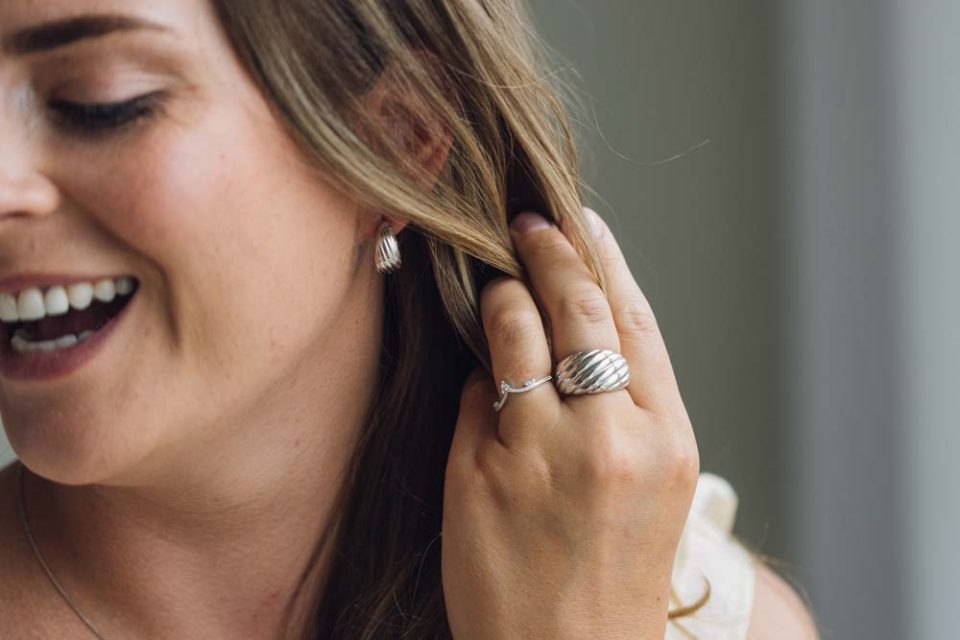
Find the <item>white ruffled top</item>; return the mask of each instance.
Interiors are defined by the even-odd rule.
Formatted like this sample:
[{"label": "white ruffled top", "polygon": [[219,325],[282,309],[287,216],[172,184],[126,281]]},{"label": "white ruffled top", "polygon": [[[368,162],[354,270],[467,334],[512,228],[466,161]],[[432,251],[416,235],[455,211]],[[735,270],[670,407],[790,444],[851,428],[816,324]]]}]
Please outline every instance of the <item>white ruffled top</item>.
[{"label": "white ruffled top", "polygon": [[693,638],[716,640],[746,640],[754,596],[756,573],[753,559],[746,550],[731,534],[738,503],[737,495],[726,479],[711,473],[701,472],[690,510],[677,551],[672,580],[674,596],[670,606],[671,610],[698,602],[706,590],[705,576],[710,582],[711,592],[708,601],[694,613],[669,620],[665,640],[687,640]]}]

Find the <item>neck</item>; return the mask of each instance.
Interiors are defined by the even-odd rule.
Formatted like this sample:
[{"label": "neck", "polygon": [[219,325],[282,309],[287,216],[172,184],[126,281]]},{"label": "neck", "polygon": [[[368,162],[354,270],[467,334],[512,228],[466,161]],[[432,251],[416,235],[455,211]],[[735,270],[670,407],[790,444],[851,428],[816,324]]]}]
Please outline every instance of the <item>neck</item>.
[{"label": "neck", "polygon": [[[138,466],[136,472],[103,484],[71,486],[54,483],[27,472],[23,489],[29,521],[39,548],[64,591],[106,637],[152,637],[302,638],[327,574],[341,506],[339,499],[375,387],[380,329],[371,319],[364,353],[343,353],[344,346],[325,345],[303,362],[324,362],[328,370],[295,372],[281,389],[270,389],[257,403],[258,411],[240,428],[212,430],[207,442],[191,442],[189,450],[165,452]],[[316,385],[317,379],[338,381],[336,385]],[[356,335],[362,323],[353,321],[350,328]]]}]

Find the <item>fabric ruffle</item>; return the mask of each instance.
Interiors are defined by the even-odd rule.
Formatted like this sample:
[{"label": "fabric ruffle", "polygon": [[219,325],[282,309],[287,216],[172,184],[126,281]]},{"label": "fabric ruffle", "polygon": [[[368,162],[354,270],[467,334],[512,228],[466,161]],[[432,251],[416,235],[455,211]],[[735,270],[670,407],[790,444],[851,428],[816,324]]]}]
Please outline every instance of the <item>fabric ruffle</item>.
[{"label": "fabric ruffle", "polygon": [[672,578],[673,594],[670,610],[693,605],[703,597],[709,579],[710,597],[704,605],[691,614],[669,620],[665,640],[683,640],[694,638],[715,640],[745,640],[747,634],[754,596],[756,573],[754,562],[748,551],[731,535],[738,504],[737,494],[725,479],[712,473],[702,472],[699,477],[696,490],[677,551]]}]

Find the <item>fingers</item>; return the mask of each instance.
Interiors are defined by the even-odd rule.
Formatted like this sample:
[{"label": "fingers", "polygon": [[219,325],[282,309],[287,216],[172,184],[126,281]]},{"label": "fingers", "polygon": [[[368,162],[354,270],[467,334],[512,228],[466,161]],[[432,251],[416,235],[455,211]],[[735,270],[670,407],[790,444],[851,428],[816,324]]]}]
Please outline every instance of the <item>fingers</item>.
[{"label": "fingers", "polygon": [[[551,357],[542,320],[534,300],[525,284],[516,278],[502,277],[492,281],[485,286],[481,294],[481,312],[484,329],[489,344],[493,371],[498,394],[500,381],[504,380],[514,386],[521,386],[523,382],[532,378],[540,378],[551,373]],[[549,382],[522,393],[510,394],[501,411],[504,416],[517,412],[530,411],[531,403],[542,412],[544,407],[557,407],[559,398],[553,383]],[[514,438],[513,434],[501,432],[500,436],[504,443]]]},{"label": "fingers", "polygon": [[671,408],[682,402],[667,350],[650,304],[635,280],[620,248],[609,229],[601,217],[587,208],[585,212],[595,227],[598,247],[602,264],[607,277],[609,302],[617,329],[622,353],[627,360],[631,370],[631,383],[627,388],[636,405],[653,410]]},{"label": "fingers", "polygon": [[604,294],[581,258],[559,228],[537,214],[521,213],[511,222],[511,232],[517,252],[524,265],[532,286],[545,309],[550,320],[553,354],[558,361],[576,351],[603,348],[620,352],[620,342],[610,306]]},{"label": "fingers", "polygon": [[[481,295],[481,312],[494,372],[493,391],[497,396],[501,379],[516,387],[531,379],[538,379],[552,372],[553,363],[576,351],[605,347],[623,354],[630,366],[631,380],[624,395],[618,392],[598,394],[604,398],[614,396],[666,416],[684,409],[667,351],[649,303],[634,279],[616,241],[599,216],[588,210],[584,211],[597,230],[597,248],[609,289],[605,295],[578,253],[561,230],[535,213],[518,214],[511,225],[511,233],[519,258],[524,265],[529,283],[508,276],[488,283]],[[499,417],[520,414],[521,419],[500,419],[497,436],[504,445],[527,438],[543,438],[543,426],[532,429],[509,426],[528,423],[527,417],[556,417],[564,405],[554,384],[542,384],[526,392],[509,394]],[[548,341],[537,300],[547,316],[552,340]],[[573,396],[562,400],[580,402],[574,398],[595,398],[599,396]],[[555,420],[535,420],[537,425],[550,425]],[[519,433],[506,432],[512,427]]]}]

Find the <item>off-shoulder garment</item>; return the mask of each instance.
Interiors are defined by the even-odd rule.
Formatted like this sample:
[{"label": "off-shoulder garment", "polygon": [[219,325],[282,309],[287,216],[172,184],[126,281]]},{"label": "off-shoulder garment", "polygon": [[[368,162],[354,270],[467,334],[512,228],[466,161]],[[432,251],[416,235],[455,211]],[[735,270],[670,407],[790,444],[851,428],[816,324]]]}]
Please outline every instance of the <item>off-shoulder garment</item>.
[{"label": "off-shoulder garment", "polygon": [[754,561],[745,548],[731,535],[737,508],[737,495],[729,483],[721,477],[711,473],[704,472],[699,475],[696,491],[677,551],[673,573],[673,596],[670,609],[693,604],[700,600],[706,588],[705,576],[709,581],[711,592],[706,603],[693,613],[671,620],[667,625],[666,640],[684,640],[692,638],[726,640],[742,640],[746,638],[753,601],[756,575]]}]

